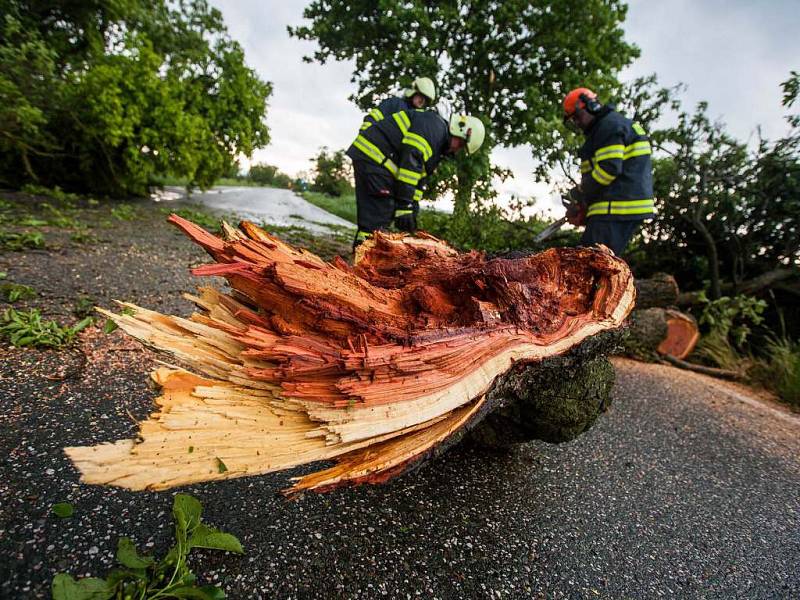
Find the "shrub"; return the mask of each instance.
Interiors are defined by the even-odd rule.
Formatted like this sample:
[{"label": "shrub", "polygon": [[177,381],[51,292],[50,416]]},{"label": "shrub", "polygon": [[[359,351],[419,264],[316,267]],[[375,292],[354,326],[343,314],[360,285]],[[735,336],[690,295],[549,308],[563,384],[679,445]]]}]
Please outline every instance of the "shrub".
[{"label": "shrub", "polygon": [[331,151],[326,147],[322,147],[316,157],[312,159],[314,166],[314,179],[311,186],[311,190],[337,197],[352,191],[350,162],[346,159],[344,150]]}]

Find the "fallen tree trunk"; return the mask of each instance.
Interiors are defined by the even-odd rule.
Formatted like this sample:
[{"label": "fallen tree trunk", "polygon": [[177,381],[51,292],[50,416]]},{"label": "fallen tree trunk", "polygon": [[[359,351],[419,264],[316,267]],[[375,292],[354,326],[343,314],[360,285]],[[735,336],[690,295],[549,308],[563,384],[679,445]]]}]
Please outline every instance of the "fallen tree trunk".
[{"label": "fallen tree trunk", "polygon": [[[205,287],[198,296],[188,296],[201,309],[189,319],[168,316],[127,304],[122,315],[103,312],[141,342],[172,355],[198,374],[180,369],[159,368],[152,376],[163,389],[158,411],[142,424],[138,439],[65,450],[89,483],[118,485],[131,489],[164,489],[189,483],[267,473],[321,460],[336,459],[336,466],[301,478],[287,493],[386,480],[442,451],[494,411],[516,402],[502,386],[553,357],[592,348],[573,368],[585,366],[611,346],[584,344],[595,335],[618,328],[633,307],[635,291],[627,264],[600,248],[554,249],[526,258],[489,260],[481,253],[460,254],[432,236],[411,237],[378,234],[360,248],[357,267],[338,259],[329,264],[310,253],[293,248],[246,222],[237,231],[225,225],[223,240],[174,215],[169,219],[210,253],[215,262],[195,269],[194,274],[224,276],[235,292],[227,294]],[[597,404],[596,395],[577,384],[571,394]],[[580,427],[563,428],[562,437],[579,433],[594,421],[589,414]],[[536,388],[523,395],[536,399]]]},{"label": "fallen tree trunk", "polygon": [[634,310],[629,317],[627,330],[623,342],[624,354],[643,360],[652,360],[660,356],[669,356],[679,359],[684,359],[693,351],[700,337],[698,325],[694,318],[689,315],[673,309],[653,307],[641,310]]},{"label": "fallen tree trunk", "polygon": [[655,307],[663,307],[676,306],[678,301],[679,293],[678,284],[673,276],[665,273],[658,273],[648,279],[635,279],[635,285],[637,293],[636,304],[636,309],[645,309]]}]

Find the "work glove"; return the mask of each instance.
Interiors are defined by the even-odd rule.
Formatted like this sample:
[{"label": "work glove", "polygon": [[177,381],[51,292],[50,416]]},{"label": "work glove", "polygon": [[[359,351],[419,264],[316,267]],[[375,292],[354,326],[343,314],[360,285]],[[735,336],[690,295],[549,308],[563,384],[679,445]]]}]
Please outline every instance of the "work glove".
[{"label": "work glove", "polygon": [[585,197],[579,185],[569,191],[562,199],[562,203],[566,210],[567,221],[574,226],[579,226],[584,225],[587,208],[585,201]]},{"label": "work glove", "polygon": [[394,222],[395,226],[398,230],[414,234],[417,229],[416,217],[413,208],[410,204],[408,207],[396,207],[394,214]]}]

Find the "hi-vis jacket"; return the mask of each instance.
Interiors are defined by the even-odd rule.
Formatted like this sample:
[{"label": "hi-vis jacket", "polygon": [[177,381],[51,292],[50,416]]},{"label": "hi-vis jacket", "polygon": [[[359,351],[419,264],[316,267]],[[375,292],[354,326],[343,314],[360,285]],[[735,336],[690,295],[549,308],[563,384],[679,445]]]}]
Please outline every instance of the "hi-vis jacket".
[{"label": "hi-vis jacket", "polygon": [[581,187],[588,205],[586,217],[607,220],[641,220],[651,218],[654,214],[652,171],[650,142],[643,128],[612,109],[606,108],[596,118],[579,153],[582,174]]},{"label": "hi-vis jacket", "polygon": [[362,131],[381,120],[392,115],[397,112],[416,110],[406,97],[391,97],[385,99],[375,108],[371,109],[364,118],[361,128]]},{"label": "hi-vis jacket", "polygon": [[449,146],[449,135],[447,122],[436,112],[424,110],[402,110],[378,119],[376,114],[368,127],[363,127],[360,133],[347,151],[347,155],[354,160],[366,160],[373,161],[387,169],[395,179],[394,198],[400,204],[411,206],[413,202],[418,202],[422,198],[421,180],[435,170]]}]

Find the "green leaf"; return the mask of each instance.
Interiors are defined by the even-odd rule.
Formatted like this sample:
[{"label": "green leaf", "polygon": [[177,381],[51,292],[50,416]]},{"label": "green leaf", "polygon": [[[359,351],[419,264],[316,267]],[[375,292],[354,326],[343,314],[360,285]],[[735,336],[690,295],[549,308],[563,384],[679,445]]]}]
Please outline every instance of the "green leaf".
[{"label": "green leaf", "polygon": [[75,581],[70,575],[63,573],[59,573],[54,577],[51,588],[53,600],[108,600],[114,595],[115,591],[105,580],[97,578],[86,578]]},{"label": "green leaf", "polygon": [[204,524],[200,524],[195,531],[189,540],[189,546],[193,548],[198,548],[215,549],[243,554],[244,552],[242,545],[236,537],[230,534],[221,532]]},{"label": "green leaf", "polygon": [[64,502],[62,503],[57,503],[52,506],[52,512],[57,516],[61,518],[67,518],[72,516],[74,512],[74,508],[72,504]]},{"label": "green leaf", "polygon": [[112,320],[111,319],[107,319],[103,328],[103,332],[106,334],[109,334],[118,329],[118,325]]},{"label": "green leaf", "polygon": [[182,527],[184,531],[192,530],[200,524],[200,519],[202,511],[202,505],[197,499],[187,494],[178,493],[174,499],[173,510],[173,514],[178,524]]},{"label": "green leaf", "polygon": [[118,542],[118,545],[116,557],[118,562],[124,566],[133,569],[144,569],[154,564],[153,558],[146,556],[140,556],[137,551],[135,545],[131,539],[126,537],[121,537]]},{"label": "green leaf", "polygon": [[216,457],[218,469],[218,472],[221,473],[228,471],[228,469],[224,462],[218,457]]},{"label": "green leaf", "polygon": [[94,322],[94,317],[86,317],[80,321],[72,327],[72,332],[77,333],[81,331]]},{"label": "green leaf", "polygon": [[[196,587],[192,586],[191,587],[188,586],[184,587],[174,588],[169,591],[170,596],[178,598],[183,598],[201,600],[216,600],[221,596],[215,595],[211,595],[206,589],[211,586]],[[225,597],[223,591],[223,595],[221,598]]]},{"label": "green leaf", "polygon": [[223,589],[212,585],[208,585],[200,588],[207,596],[213,600],[225,600],[226,595]]}]

